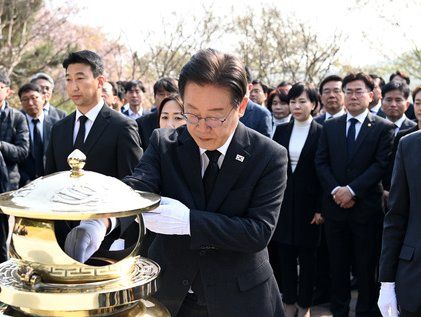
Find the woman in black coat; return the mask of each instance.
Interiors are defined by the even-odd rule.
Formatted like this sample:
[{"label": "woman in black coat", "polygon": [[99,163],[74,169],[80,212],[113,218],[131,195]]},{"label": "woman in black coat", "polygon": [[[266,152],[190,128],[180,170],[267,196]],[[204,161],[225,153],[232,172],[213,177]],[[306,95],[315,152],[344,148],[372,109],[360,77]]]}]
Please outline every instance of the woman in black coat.
[{"label": "woman in black coat", "polygon": [[[316,253],[316,248],[319,241],[320,229],[318,225],[323,222],[320,212],[320,201],[321,191],[318,178],[316,173],[314,160],[322,127],[312,119],[311,113],[317,106],[318,101],[317,90],[298,82],[291,89],[288,94],[290,109],[294,119],[291,122],[277,126],[273,140],[284,146],[288,151],[288,179],[277,227],[269,247],[271,263],[277,277],[282,276],[281,288],[287,317],[295,316],[298,308],[298,317],[310,316],[310,310],[314,280]],[[297,271],[297,259],[300,267],[299,275]],[[297,280],[299,285],[297,290]]]}]

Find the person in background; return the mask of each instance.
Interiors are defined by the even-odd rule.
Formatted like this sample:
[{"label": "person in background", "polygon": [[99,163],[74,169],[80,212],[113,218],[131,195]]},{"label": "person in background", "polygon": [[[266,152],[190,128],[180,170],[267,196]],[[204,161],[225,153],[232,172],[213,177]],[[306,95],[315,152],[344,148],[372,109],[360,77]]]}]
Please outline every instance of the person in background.
[{"label": "person in background", "polygon": [[39,72],[41,73],[37,73],[31,77],[30,82],[36,84],[41,87],[42,93],[44,96],[45,103],[43,108],[44,114],[60,119],[64,118],[66,116],[66,112],[50,104],[50,100],[54,89],[54,82],[51,76],[45,73]]},{"label": "person in background", "polygon": [[382,104],[382,89],[385,84],[385,82],[383,78],[375,74],[371,74],[369,75],[372,79],[374,84],[373,95],[373,99],[370,103],[369,106],[369,110],[370,112],[379,116],[383,118],[387,117],[386,116],[381,106]]},{"label": "person in background", "polygon": [[146,90],[143,84],[140,80],[133,80],[125,82],[125,100],[128,102],[129,106],[127,110],[123,111],[123,114],[134,120],[149,112],[144,109],[144,94]]},{"label": "person in background", "polygon": [[[288,179],[277,227],[269,245],[269,252],[271,264],[283,295],[286,317],[309,317],[312,300],[316,260],[316,248],[319,242],[320,230],[319,225],[324,222],[320,212],[320,186],[315,167],[314,160],[321,132],[323,127],[314,121],[311,113],[316,108],[318,101],[318,91],[301,83],[295,83],[288,92],[289,107],[293,118],[290,122],[279,125],[276,129],[273,139],[288,150]],[[299,274],[297,270],[297,260],[299,265]]]},{"label": "person in background", "polygon": [[273,121],[272,130],[272,137],[274,133],[277,126],[283,123],[286,123],[290,121],[292,117],[289,106],[287,94],[281,91],[275,90],[271,92],[267,101],[267,106],[268,110],[272,113],[272,123]]},{"label": "person in background", "polygon": [[159,128],[172,128],[174,129],[186,124],[186,120],[183,115],[183,106],[182,101],[179,95],[173,94],[175,95],[170,95],[162,100],[158,110],[159,120]]},{"label": "person in background", "polygon": [[276,88],[278,91],[282,91],[283,92],[287,95],[292,86],[291,82],[283,81],[279,83]]},{"label": "person in background", "polygon": [[266,102],[268,95],[269,90],[268,87],[259,80],[253,80],[252,83],[252,88],[250,92],[250,100],[257,104],[261,106],[266,106]]},{"label": "person in background", "polygon": [[149,140],[152,133],[154,129],[158,128],[159,120],[159,115],[157,110],[160,106],[163,99],[172,94],[177,94],[178,90],[177,83],[175,79],[168,77],[164,77],[155,82],[153,87],[154,93],[154,105],[151,110],[151,112],[144,115],[137,119],[136,120],[141,141],[143,150],[144,149],[145,151],[149,144]]},{"label": "person in background", "polygon": [[345,114],[344,105],[344,93],[342,89],[342,77],[335,75],[330,75],[322,80],[319,86],[319,90],[324,111],[324,113],[316,117],[315,120],[317,123],[322,124],[327,120],[331,118],[339,117]]},{"label": "person in background", "polygon": [[118,98],[117,93],[118,95],[117,86],[114,82],[110,81],[105,81],[104,84],[102,88],[102,97],[107,105],[112,108],[115,109],[117,108]]},{"label": "person in background", "polygon": [[45,156],[51,133],[52,126],[59,120],[57,117],[45,115],[43,110],[43,106],[45,102],[41,89],[38,85],[31,83],[22,85],[17,93],[21,102],[22,112],[25,115],[29,129],[30,143],[29,155],[25,160],[19,163],[20,181],[20,186],[23,186],[27,184],[31,181],[41,176],[45,175]]},{"label": "person in background", "polygon": [[[18,168],[18,163],[22,162],[28,156],[29,150],[29,135],[28,126],[24,115],[19,111],[11,107],[7,99],[10,93],[10,79],[6,73],[0,71],[0,177],[0,192],[4,192],[18,189],[20,178],[20,174]],[[0,212],[0,264],[8,259],[6,241],[8,234],[8,217]]]}]

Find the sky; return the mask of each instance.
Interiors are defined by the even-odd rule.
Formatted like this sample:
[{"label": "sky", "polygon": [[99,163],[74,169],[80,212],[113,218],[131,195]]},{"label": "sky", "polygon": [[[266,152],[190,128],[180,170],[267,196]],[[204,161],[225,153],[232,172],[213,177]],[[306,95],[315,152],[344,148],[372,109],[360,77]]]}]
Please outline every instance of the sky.
[{"label": "sky", "polygon": [[[133,49],[141,52],[144,47],[142,35],[151,30],[158,30],[164,19],[169,19],[174,16],[184,19],[188,22],[192,16],[200,12],[203,5],[213,7],[216,15],[223,15],[233,10],[234,14],[240,15],[252,10],[258,13],[261,7],[275,4],[280,11],[307,24],[319,35],[320,39],[329,39],[335,31],[341,32],[344,37],[343,48],[339,56],[342,63],[351,65],[355,67],[384,63],[416,45],[421,49],[421,38],[419,34],[421,27],[421,0],[286,0],[267,1],[249,0],[215,0],[211,1],[173,0],[122,0],[114,1],[92,0],[74,0],[70,3],[79,7],[81,12],[71,19],[74,23],[99,27],[112,38],[119,37]],[[225,51],[233,50],[227,42],[210,43],[214,48]],[[56,7],[66,4],[66,0],[49,0],[49,5]]]}]

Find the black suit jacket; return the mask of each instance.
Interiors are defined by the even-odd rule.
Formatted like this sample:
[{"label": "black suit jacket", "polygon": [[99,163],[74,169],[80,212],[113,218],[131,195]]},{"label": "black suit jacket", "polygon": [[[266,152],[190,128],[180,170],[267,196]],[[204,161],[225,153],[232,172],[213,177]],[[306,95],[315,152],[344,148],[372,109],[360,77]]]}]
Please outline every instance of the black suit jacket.
[{"label": "black suit jacket", "polygon": [[[90,171],[96,172],[121,179],[125,176],[131,174],[141,157],[143,152],[140,146],[140,142],[135,121],[110,108],[104,104],[99,113],[85,141],[84,146],[80,149],[87,157],[84,169]],[[73,133],[76,113],[74,112],[56,123],[52,128],[51,135],[46,157],[46,175],[60,171],[65,171],[70,169],[67,162],[68,155],[74,150],[73,145]],[[119,222],[118,230],[114,230],[113,234],[109,235],[104,248],[108,248],[114,238],[125,232],[131,223],[131,219],[125,218],[121,218]],[[69,228],[63,224],[61,227],[57,226],[59,244],[63,244]],[[131,245],[133,240],[126,240],[126,245]]]},{"label": "black suit jacket", "polygon": [[[316,157],[316,167],[323,189],[323,212],[325,217],[338,220],[344,220],[349,219],[349,215],[361,222],[370,221],[375,215],[383,210],[382,196],[383,192],[381,181],[385,174],[391,156],[394,133],[394,125],[379,117],[369,113],[362,125],[356,141],[356,151],[350,158],[347,153],[346,136],[346,114],[340,117],[331,119],[325,122]],[[350,210],[343,209],[336,204],[331,195],[332,190],[338,186],[346,186],[350,186],[355,193],[356,203]]]},{"label": "black suit jacket", "polygon": [[270,137],[272,132],[272,116],[269,110],[264,107],[257,104],[249,100],[244,114],[240,119],[241,122],[248,127],[255,130],[268,137]]},{"label": "black suit jacket", "polygon": [[385,217],[384,222],[382,250],[380,261],[379,280],[383,282],[396,282],[395,287],[398,303],[402,308],[408,311],[415,311],[421,309],[421,252],[420,226],[421,220],[420,208],[421,204],[421,178],[419,161],[421,150],[421,132],[415,132],[402,138],[398,145],[392,179],[389,201],[389,210]]},{"label": "black suit jacket", "polygon": [[[278,223],[275,233],[272,239],[277,242],[294,246],[315,247],[318,243],[320,232],[320,226],[310,224],[313,217],[316,212],[320,212],[320,203],[321,189],[315,167],[314,159],[322,130],[322,126],[313,120],[311,126],[294,172],[292,172],[290,159],[288,159],[288,179]],[[289,146],[294,125],[294,121],[285,124],[279,125],[276,130],[273,139],[287,149],[289,155]]]},{"label": "black suit jacket", "polygon": [[[20,181],[20,186],[23,186],[35,179],[35,159],[32,138],[31,140],[31,135],[29,132],[30,145],[29,154],[27,158],[23,162],[19,163],[19,171],[21,176]],[[45,167],[46,154],[48,146],[50,139],[51,131],[53,126],[59,119],[55,117],[44,116],[43,127],[43,135],[44,157],[44,165]],[[29,128],[29,123],[27,120],[28,126]],[[22,111],[24,114],[26,113]]]},{"label": "black suit jacket", "polygon": [[136,120],[138,127],[139,134],[141,142],[141,145],[144,151],[148,147],[149,143],[150,136],[151,136],[154,129],[159,128],[159,126],[158,111],[155,110],[137,119]]},{"label": "black suit jacket", "polygon": [[378,112],[377,111],[376,115],[382,118],[386,118],[386,115],[382,109],[381,107]]},{"label": "black suit jacket", "polygon": [[315,118],[314,119],[315,122],[321,125],[323,125],[326,119],[326,114],[325,113],[318,116]]},{"label": "black suit jacket", "polygon": [[215,184],[215,188],[208,204],[206,205],[201,173],[200,151],[185,126],[175,129],[158,129],[153,132],[149,146],[132,176],[124,180],[134,188],[153,192],[179,200],[190,209],[190,225],[191,235],[167,235],[157,234],[149,250],[149,257],[161,265],[160,286],[157,297],[170,311],[172,315],[176,315],[196,275],[201,274],[209,315],[218,317],[239,316],[260,317],[284,316],[280,304],[280,296],[268,257],[267,245],[275,229],[286,183],[287,158],[285,149],[271,140],[239,123],[228,149]]}]

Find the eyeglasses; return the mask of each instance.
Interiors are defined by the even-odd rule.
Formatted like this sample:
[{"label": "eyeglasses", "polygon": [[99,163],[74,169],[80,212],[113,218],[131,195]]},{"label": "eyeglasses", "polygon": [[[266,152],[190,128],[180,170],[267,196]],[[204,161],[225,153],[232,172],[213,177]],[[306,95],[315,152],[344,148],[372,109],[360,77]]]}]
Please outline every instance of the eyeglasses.
[{"label": "eyeglasses", "polygon": [[187,124],[193,125],[197,126],[202,118],[205,122],[206,126],[210,127],[211,128],[216,128],[222,126],[223,124],[228,118],[234,108],[233,106],[230,111],[228,113],[223,119],[214,117],[204,117],[198,116],[192,113],[184,113],[183,116],[186,120]]},{"label": "eyeglasses", "polygon": [[35,102],[40,98],[37,96],[32,96],[29,98],[25,98],[21,99],[21,103],[24,104],[28,104],[30,100],[31,101]]},{"label": "eyeglasses", "polygon": [[349,98],[353,96],[351,95],[355,95],[358,98],[362,97],[364,94],[368,92],[369,91],[361,90],[354,90],[356,91],[350,90],[345,90],[345,96]]}]

